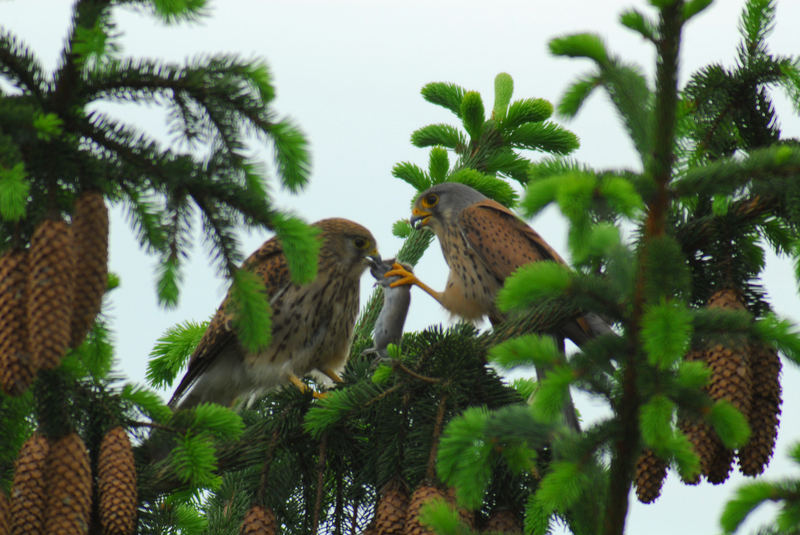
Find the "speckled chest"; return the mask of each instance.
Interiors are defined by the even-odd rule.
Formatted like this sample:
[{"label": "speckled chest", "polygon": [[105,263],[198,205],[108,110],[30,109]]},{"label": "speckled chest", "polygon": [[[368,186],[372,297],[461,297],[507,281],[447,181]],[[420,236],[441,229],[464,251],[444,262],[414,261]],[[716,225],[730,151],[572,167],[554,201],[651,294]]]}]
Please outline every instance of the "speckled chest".
[{"label": "speckled chest", "polygon": [[[474,250],[460,230],[456,228],[444,230],[439,236],[443,254],[450,270],[445,293],[450,302],[457,299],[466,301],[481,309],[482,314],[487,314],[493,309],[495,296],[502,285],[488,268],[478,253]],[[468,317],[476,315],[463,313],[458,310],[451,310],[456,313]],[[461,296],[453,295],[457,291]]]},{"label": "speckled chest", "polygon": [[263,359],[276,364],[285,363],[295,374],[304,374],[313,369],[334,366],[346,357],[352,342],[353,330],[359,306],[359,289],[358,278],[333,276],[323,278],[319,277],[311,284],[300,286],[291,283],[278,295],[274,296],[272,302],[272,327],[273,339],[266,351],[258,355],[252,355],[247,359],[251,362]]}]

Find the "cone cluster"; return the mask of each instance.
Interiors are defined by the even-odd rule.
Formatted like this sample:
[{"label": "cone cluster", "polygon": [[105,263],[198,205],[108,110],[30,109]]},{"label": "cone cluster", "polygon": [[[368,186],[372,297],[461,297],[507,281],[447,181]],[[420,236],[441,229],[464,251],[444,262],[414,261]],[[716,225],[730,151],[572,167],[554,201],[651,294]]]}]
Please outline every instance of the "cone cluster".
[{"label": "cone cluster", "polygon": [[[725,447],[711,426],[707,422],[682,419],[678,426],[687,436],[700,460],[701,473],[713,484],[719,484],[727,480],[732,469],[734,457],[738,457],[740,470],[745,475],[753,476],[762,473],[773,453],[777,432],[781,401],[781,388],[779,380],[781,365],[776,349],[758,343],[735,345],[716,344],[703,350],[692,351],[686,356],[686,360],[703,360],[712,372],[706,391],[713,401],[724,400],[729,402],[748,418],[751,430],[750,441],[737,452]],[[734,290],[720,290],[709,299],[706,307],[734,310],[746,310],[739,293]],[[683,480],[688,484],[698,484],[699,476],[693,480]]]},{"label": "cone cluster", "polygon": [[518,518],[511,510],[505,509],[499,509],[492,513],[486,523],[483,531],[495,533],[522,534],[522,526]]},{"label": "cone cluster", "polygon": [[0,535],[8,535],[10,531],[9,522],[9,511],[10,503],[8,497],[4,491],[0,490]]},{"label": "cone cluster", "polygon": [[108,432],[101,442],[97,468],[99,512],[100,522],[106,535],[123,535],[133,533],[136,521],[137,495],[136,473],[132,448],[126,432],[122,427],[115,427]]},{"label": "cone cluster", "polygon": [[406,515],[405,524],[405,535],[436,535],[431,529],[421,523],[419,516],[421,510],[424,505],[436,499],[446,500],[445,493],[435,486],[428,484],[422,484],[411,495]]},{"label": "cone cluster", "polygon": [[[92,477],[88,451],[79,435],[73,432],[55,440],[50,440],[35,432],[23,445],[16,463],[9,508],[9,529],[5,532],[14,535],[56,533],[68,535],[88,533],[92,500]],[[136,479],[132,450],[127,436],[121,426],[111,430],[102,441],[98,458],[98,511],[104,535],[128,535],[134,533],[136,520]]]},{"label": "cone cluster", "polygon": [[81,194],[75,203],[75,211],[71,225],[64,221],[48,219],[41,222],[33,232],[29,250],[9,250],[0,257],[0,385],[8,395],[18,395],[26,390],[39,369],[49,370],[57,367],[69,347],[75,347],[82,342],[100,308],[107,281],[108,227],[108,213],[102,194],[95,192]]},{"label": "cone cluster", "polygon": [[667,462],[661,459],[650,449],[645,449],[637,460],[636,467],[635,481],[637,498],[643,503],[653,503],[660,495],[663,483],[666,477],[667,469]]},{"label": "cone cluster", "polygon": [[240,528],[240,535],[274,535],[276,532],[276,519],[272,510],[258,505],[254,505],[246,513]]},{"label": "cone cluster", "polygon": [[377,535],[402,535],[404,532],[407,511],[409,504],[409,495],[403,484],[398,479],[393,479],[386,484],[382,490],[381,495],[376,507],[374,528]]}]

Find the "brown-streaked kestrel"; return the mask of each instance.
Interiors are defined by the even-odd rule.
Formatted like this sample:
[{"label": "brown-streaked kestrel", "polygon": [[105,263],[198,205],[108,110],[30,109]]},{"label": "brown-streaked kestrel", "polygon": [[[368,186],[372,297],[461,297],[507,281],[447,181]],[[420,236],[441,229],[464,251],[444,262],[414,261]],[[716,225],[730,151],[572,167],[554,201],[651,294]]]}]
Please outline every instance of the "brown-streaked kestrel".
[{"label": "brown-streaked kestrel", "polygon": [[263,279],[272,311],[272,338],[267,348],[257,353],[247,352],[239,342],[233,328],[230,310],[225,309],[230,296],[223,301],[190,359],[187,371],[168,404],[174,408],[188,408],[202,402],[213,402],[229,406],[241,396],[257,394],[275,386],[291,383],[304,391],[306,387],[299,378],[316,369],[339,383],[337,372],[343,367],[349,354],[359,305],[360,277],[370,262],[380,262],[374,237],[365,227],[346,219],[332,218],[313,223],[319,230],[320,247],[317,275],[312,282],[302,285],[292,283],[281,243],[276,237],[268,240],[243,263],[242,268],[254,272]]},{"label": "brown-streaked kestrel", "polygon": [[[468,186],[458,183],[449,182],[434,186],[419,194],[413,206],[411,222],[416,228],[429,227],[438,237],[444,257],[450,269],[445,291],[435,291],[398,265],[384,276],[403,276],[391,284],[415,284],[432,296],[450,312],[467,320],[476,320],[487,315],[493,325],[503,320],[503,315],[496,306],[495,299],[506,278],[522,265],[541,260],[549,260],[567,264],[531,227],[502,205]],[[604,321],[592,313],[568,321],[559,328],[559,335],[570,339],[579,346],[594,336],[610,330]],[[575,428],[578,422],[568,415],[568,420]],[[541,379],[544,370],[536,370]]]}]

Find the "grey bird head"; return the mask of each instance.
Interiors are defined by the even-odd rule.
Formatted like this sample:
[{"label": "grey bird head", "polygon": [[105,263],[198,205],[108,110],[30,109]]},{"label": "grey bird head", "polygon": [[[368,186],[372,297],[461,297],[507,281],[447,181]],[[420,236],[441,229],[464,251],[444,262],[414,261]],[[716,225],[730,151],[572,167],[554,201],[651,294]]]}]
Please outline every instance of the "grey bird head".
[{"label": "grey bird head", "polygon": [[476,190],[463,184],[454,182],[445,182],[432,187],[419,194],[413,206],[410,222],[414,228],[429,227],[438,235],[442,228],[456,222],[459,214],[463,209],[477,202],[487,199],[487,197]]}]

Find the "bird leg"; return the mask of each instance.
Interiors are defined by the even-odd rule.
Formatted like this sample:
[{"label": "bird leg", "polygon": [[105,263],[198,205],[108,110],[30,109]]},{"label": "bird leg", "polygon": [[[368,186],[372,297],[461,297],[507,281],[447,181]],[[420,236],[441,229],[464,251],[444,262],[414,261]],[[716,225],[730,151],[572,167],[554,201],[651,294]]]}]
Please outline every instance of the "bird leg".
[{"label": "bird leg", "polygon": [[314,398],[319,399],[326,397],[324,393],[319,393],[314,391],[303,382],[299,378],[293,374],[289,374],[288,377],[289,382],[290,382],[303,393],[311,391]]},{"label": "bird leg", "polygon": [[329,378],[336,383],[342,383],[344,382],[341,378],[333,369],[329,368],[324,368],[320,370],[320,371]]},{"label": "bird leg", "polygon": [[399,279],[389,283],[392,288],[403,285],[415,285],[419,287],[439,302],[442,303],[442,293],[435,290],[419,280],[416,276],[407,269],[401,263],[394,263],[391,270],[385,273],[383,277],[400,277]]}]

